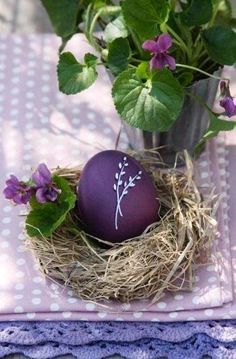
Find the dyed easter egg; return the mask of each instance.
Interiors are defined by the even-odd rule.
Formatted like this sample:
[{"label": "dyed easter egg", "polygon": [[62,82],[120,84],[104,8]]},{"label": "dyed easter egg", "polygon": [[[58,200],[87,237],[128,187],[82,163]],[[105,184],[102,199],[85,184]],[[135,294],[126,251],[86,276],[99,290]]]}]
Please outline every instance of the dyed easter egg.
[{"label": "dyed easter egg", "polygon": [[113,150],[107,150],[97,154],[88,161],[83,170],[81,176],[77,189],[79,215],[81,220],[84,224],[87,232],[101,239],[116,243],[142,234],[146,227],[158,220],[158,214],[159,204],[155,187],[150,176],[140,164],[132,157],[122,152]]}]

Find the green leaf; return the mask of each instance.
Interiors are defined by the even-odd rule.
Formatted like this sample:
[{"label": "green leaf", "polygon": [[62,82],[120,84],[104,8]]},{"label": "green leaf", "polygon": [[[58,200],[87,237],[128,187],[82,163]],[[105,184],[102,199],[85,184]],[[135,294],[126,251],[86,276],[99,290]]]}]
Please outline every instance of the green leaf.
[{"label": "green leaf", "polygon": [[133,30],[141,37],[146,39],[155,37],[159,32],[159,25],[167,21],[168,19],[169,9],[168,0],[124,0],[122,4],[122,8],[124,17],[127,25]]},{"label": "green leaf", "polygon": [[97,78],[97,74],[95,64],[96,66],[96,57],[91,54],[86,54],[84,58],[85,63],[84,65],[78,62],[75,58],[72,53],[68,52],[64,52],[60,56],[59,62],[57,70],[58,75],[59,87],[60,91],[66,94],[75,94],[82,91],[86,89],[94,83]]},{"label": "green leaf", "polygon": [[202,36],[208,53],[213,60],[218,63],[224,65],[233,65],[236,61],[236,33],[232,30],[228,28],[220,26],[215,26],[203,31]]},{"label": "green leaf", "polygon": [[113,97],[117,112],[129,125],[148,131],[167,131],[175,121],[182,107],[184,99],[184,95],[183,90],[179,83],[174,77],[170,71],[166,69],[156,72],[151,79],[144,81],[137,75],[135,69],[128,69],[119,75],[114,82],[112,92]]},{"label": "green leaf", "polygon": [[230,0],[220,0],[218,4],[216,17],[215,20],[215,24],[220,25],[222,25],[228,27],[228,26],[231,27],[230,24],[232,17],[232,6],[230,2]]},{"label": "green leaf", "polygon": [[210,123],[208,128],[206,132],[196,147],[195,150],[197,153],[201,149],[205,142],[212,138],[216,136],[222,131],[230,131],[236,128],[236,121],[232,121],[219,119],[216,115],[209,111],[210,119]]},{"label": "green leaf", "polygon": [[65,38],[72,34],[76,32],[77,22],[79,14],[80,6],[80,0],[41,0],[43,5],[47,12],[55,32],[59,36]]},{"label": "green leaf", "polygon": [[130,54],[130,49],[128,40],[124,38],[117,38],[109,45],[108,60],[107,58],[109,68],[114,75],[118,75],[121,72],[125,70],[128,66]]},{"label": "green leaf", "polygon": [[122,15],[121,15],[113,21],[108,24],[105,29],[104,33],[104,37],[105,41],[109,43],[113,41],[117,38],[125,38],[128,36],[128,32],[124,19]]},{"label": "green leaf", "polygon": [[74,208],[76,200],[76,196],[70,187],[67,181],[61,177],[57,176],[53,176],[53,181],[57,188],[61,189],[61,193],[58,197],[57,202],[50,202],[42,204],[37,202],[35,199],[31,199],[30,203],[31,207],[31,210],[26,220],[26,227],[27,233],[30,237],[42,235],[46,237],[50,236],[64,221],[69,211]]},{"label": "green leaf", "polygon": [[186,25],[191,26],[197,26],[205,24],[211,20],[213,13],[213,8],[211,0],[192,0],[190,5],[186,10],[181,13],[181,19]]},{"label": "green leaf", "polygon": [[141,80],[147,80],[151,75],[149,62],[145,61],[141,62],[137,68],[136,72],[136,76]]}]

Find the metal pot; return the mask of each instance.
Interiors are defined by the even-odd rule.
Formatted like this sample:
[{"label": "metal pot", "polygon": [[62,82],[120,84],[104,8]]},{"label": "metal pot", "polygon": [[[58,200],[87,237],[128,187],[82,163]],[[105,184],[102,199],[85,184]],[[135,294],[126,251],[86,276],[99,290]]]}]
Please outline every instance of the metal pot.
[{"label": "metal pot", "polygon": [[[130,147],[135,150],[140,150],[164,146],[160,151],[163,159],[168,164],[173,165],[176,160],[176,154],[183,151],[186,148],[192,156],[194,153],[194,149],[207,129],[209,124],[209,114],[205,107],[203,106],[191,96],[186,95],[182,110],[176,121],[169,131],[160,133],[158,132],[150,132],[141,130],[130,126],[124,121],[123,125],[129,140]],[[193,95],[199,98],[211,108],[213,107],[214,102],[219,82],[219,80],[209,78],[196,82],[186,90]],[[218,70],[214,75],[220,76],[222,70]],[[181,161],[176,164],[181,165]]]}]

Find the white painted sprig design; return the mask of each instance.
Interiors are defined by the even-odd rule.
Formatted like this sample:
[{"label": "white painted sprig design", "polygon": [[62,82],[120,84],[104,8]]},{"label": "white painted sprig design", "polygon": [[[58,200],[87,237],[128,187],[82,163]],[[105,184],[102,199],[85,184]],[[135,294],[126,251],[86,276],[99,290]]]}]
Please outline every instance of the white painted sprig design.
[{"label": "white painted sprig design", "polygon": [[123,157],[123,162],[118,163],[119,170],[120,171],[115,174],[115,178],[116,182],[113,186],[113,188],[116,193],[116,201],[115,222],[115,229],[118,230],[118,215],[122,216],[123,218],[123,214],[121,208],[121,203],[123,198],[128,194],[129,190],[130,189],[136,185],[135,181],[137,181],[141,179],[142,171],[138,171],[138,172],[134,177],[130,176],[128,180],[121,179],[126,175],[125,168],[128,167],[127,157]]}]

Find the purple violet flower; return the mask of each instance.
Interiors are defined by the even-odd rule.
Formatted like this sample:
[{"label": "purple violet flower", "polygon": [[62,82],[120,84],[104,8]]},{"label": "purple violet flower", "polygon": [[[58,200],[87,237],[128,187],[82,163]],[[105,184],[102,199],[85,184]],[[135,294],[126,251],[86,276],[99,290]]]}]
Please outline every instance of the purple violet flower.
[{"label": "purple violet flower", "polygon": [[42,164],[39,165],[37,169],[32,176],[32,179],[36,186],[36,198],[39,203],[52,202],[56,201],[58,195],[61,191],[54,186],[50,172],[46,165],[42,163]]},{"label": "purple violet flower", "polygon": [[236,99],[234,99],[231,95],[229,87],[229,82],[223,81],[221,81],[220,84],[221,98],[220,102],[220,106],[224,108],[225,110],[226,115],[229,117],[236,115]]},{"label": "purple violet flower", "polygon": [[153,40],[147,40],[143,43],[142,48],[152,53],[154,55],[153,56],[150,62],[150,68],[163,69],[166,65],[171,70],[175,70],[176,66],[175,58],[169,55],[167,50],[172,46],[172,39],[170,35],[166,33],[157,37]]},{"label": "purple violet flower", "polygon": [[31,189],[29,185],[28,185],[24,182],[19,180],[16,176],[12,175],[11,175],[9,180],[6,181],[6,185],[7,185],[3,192],[5,196],[6,200],[7,199],[13,200],[14,204],[26,204],[29,202],[31,195]]}]

